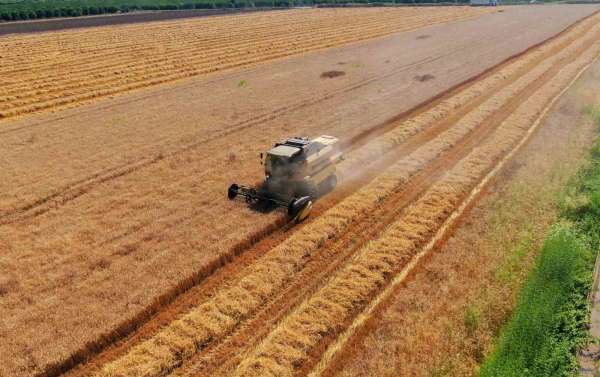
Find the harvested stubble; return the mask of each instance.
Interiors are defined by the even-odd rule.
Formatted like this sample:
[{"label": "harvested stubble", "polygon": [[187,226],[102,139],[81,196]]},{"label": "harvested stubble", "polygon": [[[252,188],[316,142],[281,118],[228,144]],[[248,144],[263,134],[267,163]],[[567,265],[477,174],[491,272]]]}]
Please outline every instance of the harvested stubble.
[{"label": "harvested stubble", "polygon": [[325,213],[312,223],[306,226],[268,253],[248,269],[240,281],[221,291],[208,301],[173,323],[147,341],[133,348],[127,355],[105,366],[98,376],[113,376],[136,375],[147,376],[160,375],[178,366],[181,362],[213,340],[229,333],[245,318],[258,309],[271,296],[281,289],[298,270],[302,269],[307,259],[328,239],[344,232],[353,221],[380,205],[381,201],[431,161],[460,141],[466,135],[481,124],[488,115],[501,108],[504,103],[525,87],[537,79],[559,59],[572,52],[586,39],[540,65],[523,79],[508,86],[496,96],[488,100],[477,109],[465,117],[454,127],[446,131],[437,138],[419,148],[415,153],[391,167],[367,186]]},{"label": "harvested stubble", "polygon": [[524,136],[551,99],[557,96],[576,74],[597,57],[600,52],[600,43],[596,43],[579,58],[564,67],[554,78],[528,99],[512,114],[506,119],[489,139],[458,164],[437,184],[433,187],[378,239],[362,249],[353,261],[332,278],[325,286],[288,315],[242,364],[237,372],[238,376],[292,375],[308,358],[311,350],[315,349],[324,338],[339,333],[345,323],[365,305],[395,273],[399,272],[446,220],[461,200],[496,163],[501,157],[513,148]]},{"label": "harvested stubble", "polygon": [[549,54],[561,49],[580,38],[587,32],[596,25],[595,17],[578,24],[569,32],[544,44],[529,52],[524,56],[510,63],[497,72],[469,86],[456,95],[444,100],[429,110],[407,120],[392,130],[386,133],[384,137],[375,139],[348,155],[342,165],[341,174],[352,171],[352,169],[343,169],[343,167],[352,167],[375,159],[382,154],[391,150],[404,142],[409,138],[436,123],[443,120],[454,112],[480,97],[483,93],[488,93],[494,88],[508,81],[512,77],[523,73],[522,71],[532,64],[538,63]]},{"label": "harvested stubble", "polygon": [[4,52],[0,58],[0,118],[69,105],[96,98],[183,78],[345,44],[429,25],[474,17],[490,10],[468,8],[433,8],[424,13],[422,8],[368,9],[324,9],[284,11],[272,13],[258,13],[103,28],[86,29],[79,32],[59,32],[28,36],[5,37],[0,42],[0,50]]}]

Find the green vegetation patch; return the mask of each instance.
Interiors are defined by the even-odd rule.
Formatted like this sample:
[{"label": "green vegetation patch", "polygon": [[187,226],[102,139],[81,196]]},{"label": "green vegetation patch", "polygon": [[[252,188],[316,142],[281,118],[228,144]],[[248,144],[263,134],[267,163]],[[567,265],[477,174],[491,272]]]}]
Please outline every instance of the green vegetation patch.
[{"label": "green vegetation patch", "polygon": [[[187,1],[175,0],[44,0],[28,0],[12,1],[0,0],[0,21],[10,21],[60,17],[72,17],[116,13],[124,13],[132,11],[149,10],[207,9],[220,8],[250,7],[255,4],[250,1],[218,0],[191,0]],[[268,1],[271,6],[277,5],[280,0]]]},{"label": "green vegetation patch", "polygon": [[481,376],[566,376],[577,370],[576,351],[587,339],[586,325],[588,313],[587,294],[591,286],[593,265],[593,255],[570,229],[562,225],[558,225],[553,228],[545,243],[534,268],[522,291],[514,314],[502,334],[497,348],[481,369]]},{"label": "green vegetation patch", "polygon": [[[577,350],[589,340],[587,326],[589,322],[589,303],[587,298],[592,285],[595,259],[600,246],[600,143],[596,142],[591,154],[589,163],[571,180],[560,201],[561,209],[560,219],[553,227],[520,294],[516,308],[509,322],[502,331],[496,349],[485,361],[480,372],[480,376],[578,376]],[[600,110],[590,108],[585,111],[600,126]]]}]

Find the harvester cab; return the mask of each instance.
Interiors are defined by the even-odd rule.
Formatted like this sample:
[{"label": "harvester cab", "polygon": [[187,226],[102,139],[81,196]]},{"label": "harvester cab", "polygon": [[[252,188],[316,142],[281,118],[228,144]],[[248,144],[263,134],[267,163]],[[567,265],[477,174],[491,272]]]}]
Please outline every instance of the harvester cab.
[{"label": "harvester cab", "polygon": [[286,208],[290,219],[297,222],[304,220],[309,214],[315,200],[334,189],[337,183],[336,172],[336,164],[343,158],[337,144],[339,139],[331,136],[323,135],[312,140],[296,137],[287,139],[275,144],[264,156],[265,179],[261,185],[256,188],[234,184],[228,188],[228,198],[231,200],[239,196],[245,197],[246,202]]}]

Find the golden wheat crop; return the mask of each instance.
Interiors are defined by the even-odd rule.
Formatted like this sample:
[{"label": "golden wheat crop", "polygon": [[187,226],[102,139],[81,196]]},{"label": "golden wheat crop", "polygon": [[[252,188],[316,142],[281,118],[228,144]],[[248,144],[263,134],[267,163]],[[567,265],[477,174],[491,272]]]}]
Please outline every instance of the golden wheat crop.
[{"label": "golden wheat crop", "polygon": [[[431,102],[426,99],[535,42],[550,36],[584,13],[576,9],[559,26],[543,24],[535,37],[472,50],[490,53],[486,64],[465,66],[454,76],[425,83],[413,81],[414,72],[443,66],[427,63],[406,70],[402,44],[418,46],[415,57],[427,52],[444,58],[449,49],[437,40],[438,29],[460,29],[462,34],[485,20],[432,28],[430,41],[408,34],[392,39],[367,43],[240,71],[229,72],[141,92],[73,110],[0,121],[5,148],[0,160],[7,162],[0,198],[0,244],[4,257],[0,291],[8,341],[0,344],[4,356],[0,372],[18,376],[59,373],[109,347],[97,359],[110,360],[99,375],[161,375],[176,368],[183,374],[203,368],[205,360],[213,366],[270,310],[297,304],[326,281],[318,279],[289,302],[290,284],[302,284],[328,254],[341,267],[365,241],[351,245],[359,226],[381,214],[387,219],[370,233],[378,235],[400,210],[391,205],[421,194],[442,172],[435,166],[454,164],[464,152],[464,139],[473,140],[512,96],[549,78],[543,71],[565,54],[554,56],[572,43],[573,57],[588,40],[587,33],[595,22],[584,22],[546,44]],[[76,104],[99,87],[98,96],[109,95],[113,87],[121,90],[203,73],[197,67],[224,69],[234,62],[245,64],[323,47],[314,40],[331,38],[327,23],[305,18],[315,10],[270,13],[274,18],[240,15],[239,24],[248,32],[239,39],[249,42],[256,34],[274,43],[248,61],[238,49],[234,21],[214,18],[19,36],[22,46],[12,37],[2,37],[1,62],[10,54],[12,62],[0,65],[0,81],[12,88],[9,95],[0,87],[0,107],[6,105],[9,113]],[[230,182],[255,183],[263,173],[257,161],[258,152],[290,133],[312,135],[329,132],[351,146],[337,172],[350,177],[358,166],[372,171],[320,200],[311,222],[284,232],[282,212],[259,214],[241,203],[228,201],[224,194]],[[387,32],[436,20],[398,9],[372,9],[339,28],[365,27],[365,33],[346,33],[359,39],[375,30]],[[321,71],[347,63],[347,76],[333,80],[319,79]],[[390,89],[408,84],[424,96],[405,100]],[[287,311],[287,307],[260,329],[249,342],[258,342]],[[76,375],[89,375],[103,364],[95,360],[81,369]],[[393,121],[387,120],[421,101],[429,102]],[[489,16],[492,31],[509,13]],[[110,344],[132,332],[134,336],[113,348]],[[372,179],[372,185],[350,197],[352,191]],[[241,354],[218,370],[235,368]],[[323,12],[346,18],[348,9]],[[306,37],[299,34],[302,27],[319,31]],[[453,51],[449,66],[464,58]],[[235,86],[240,78],[248,79],[248,88]],[[436,7],[433,16],[453,11]],[[366,62],[352,72],[354,59]],[[269,29],[286,31],[272,38]],[[397,162],[384,171],[378,169],[389,162]],[[378,22],[386,22],[390,29],[379,29]],[[299,35],[286,47],[288,35]],[[385,11],[397,17],[375,16]],[[332,39],[337,47],[347,39]],[[399,59],[380,59],[382,53]]]}]

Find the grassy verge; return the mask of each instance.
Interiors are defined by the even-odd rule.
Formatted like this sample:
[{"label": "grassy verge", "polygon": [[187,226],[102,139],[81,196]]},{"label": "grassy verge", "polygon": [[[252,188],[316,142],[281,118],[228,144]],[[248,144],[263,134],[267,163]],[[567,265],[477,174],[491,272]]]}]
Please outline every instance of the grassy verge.
[{"label": "grassy verge", "polygon": [[[576,352],[588,339],[587,324],[589,320],[589,306],[587,297],[592,284],[595,257],[600,243],[600,145],[597,141],[591,153],[590,163],[578,173],[562,195],[560,219],[547,237],[536,263],[521,292],[514,314],[502,332],[496,349],[483,364],[480,376],[568,376],[577,374]],[[588,108],[587,112],[600,127],[600,110]]]}]

